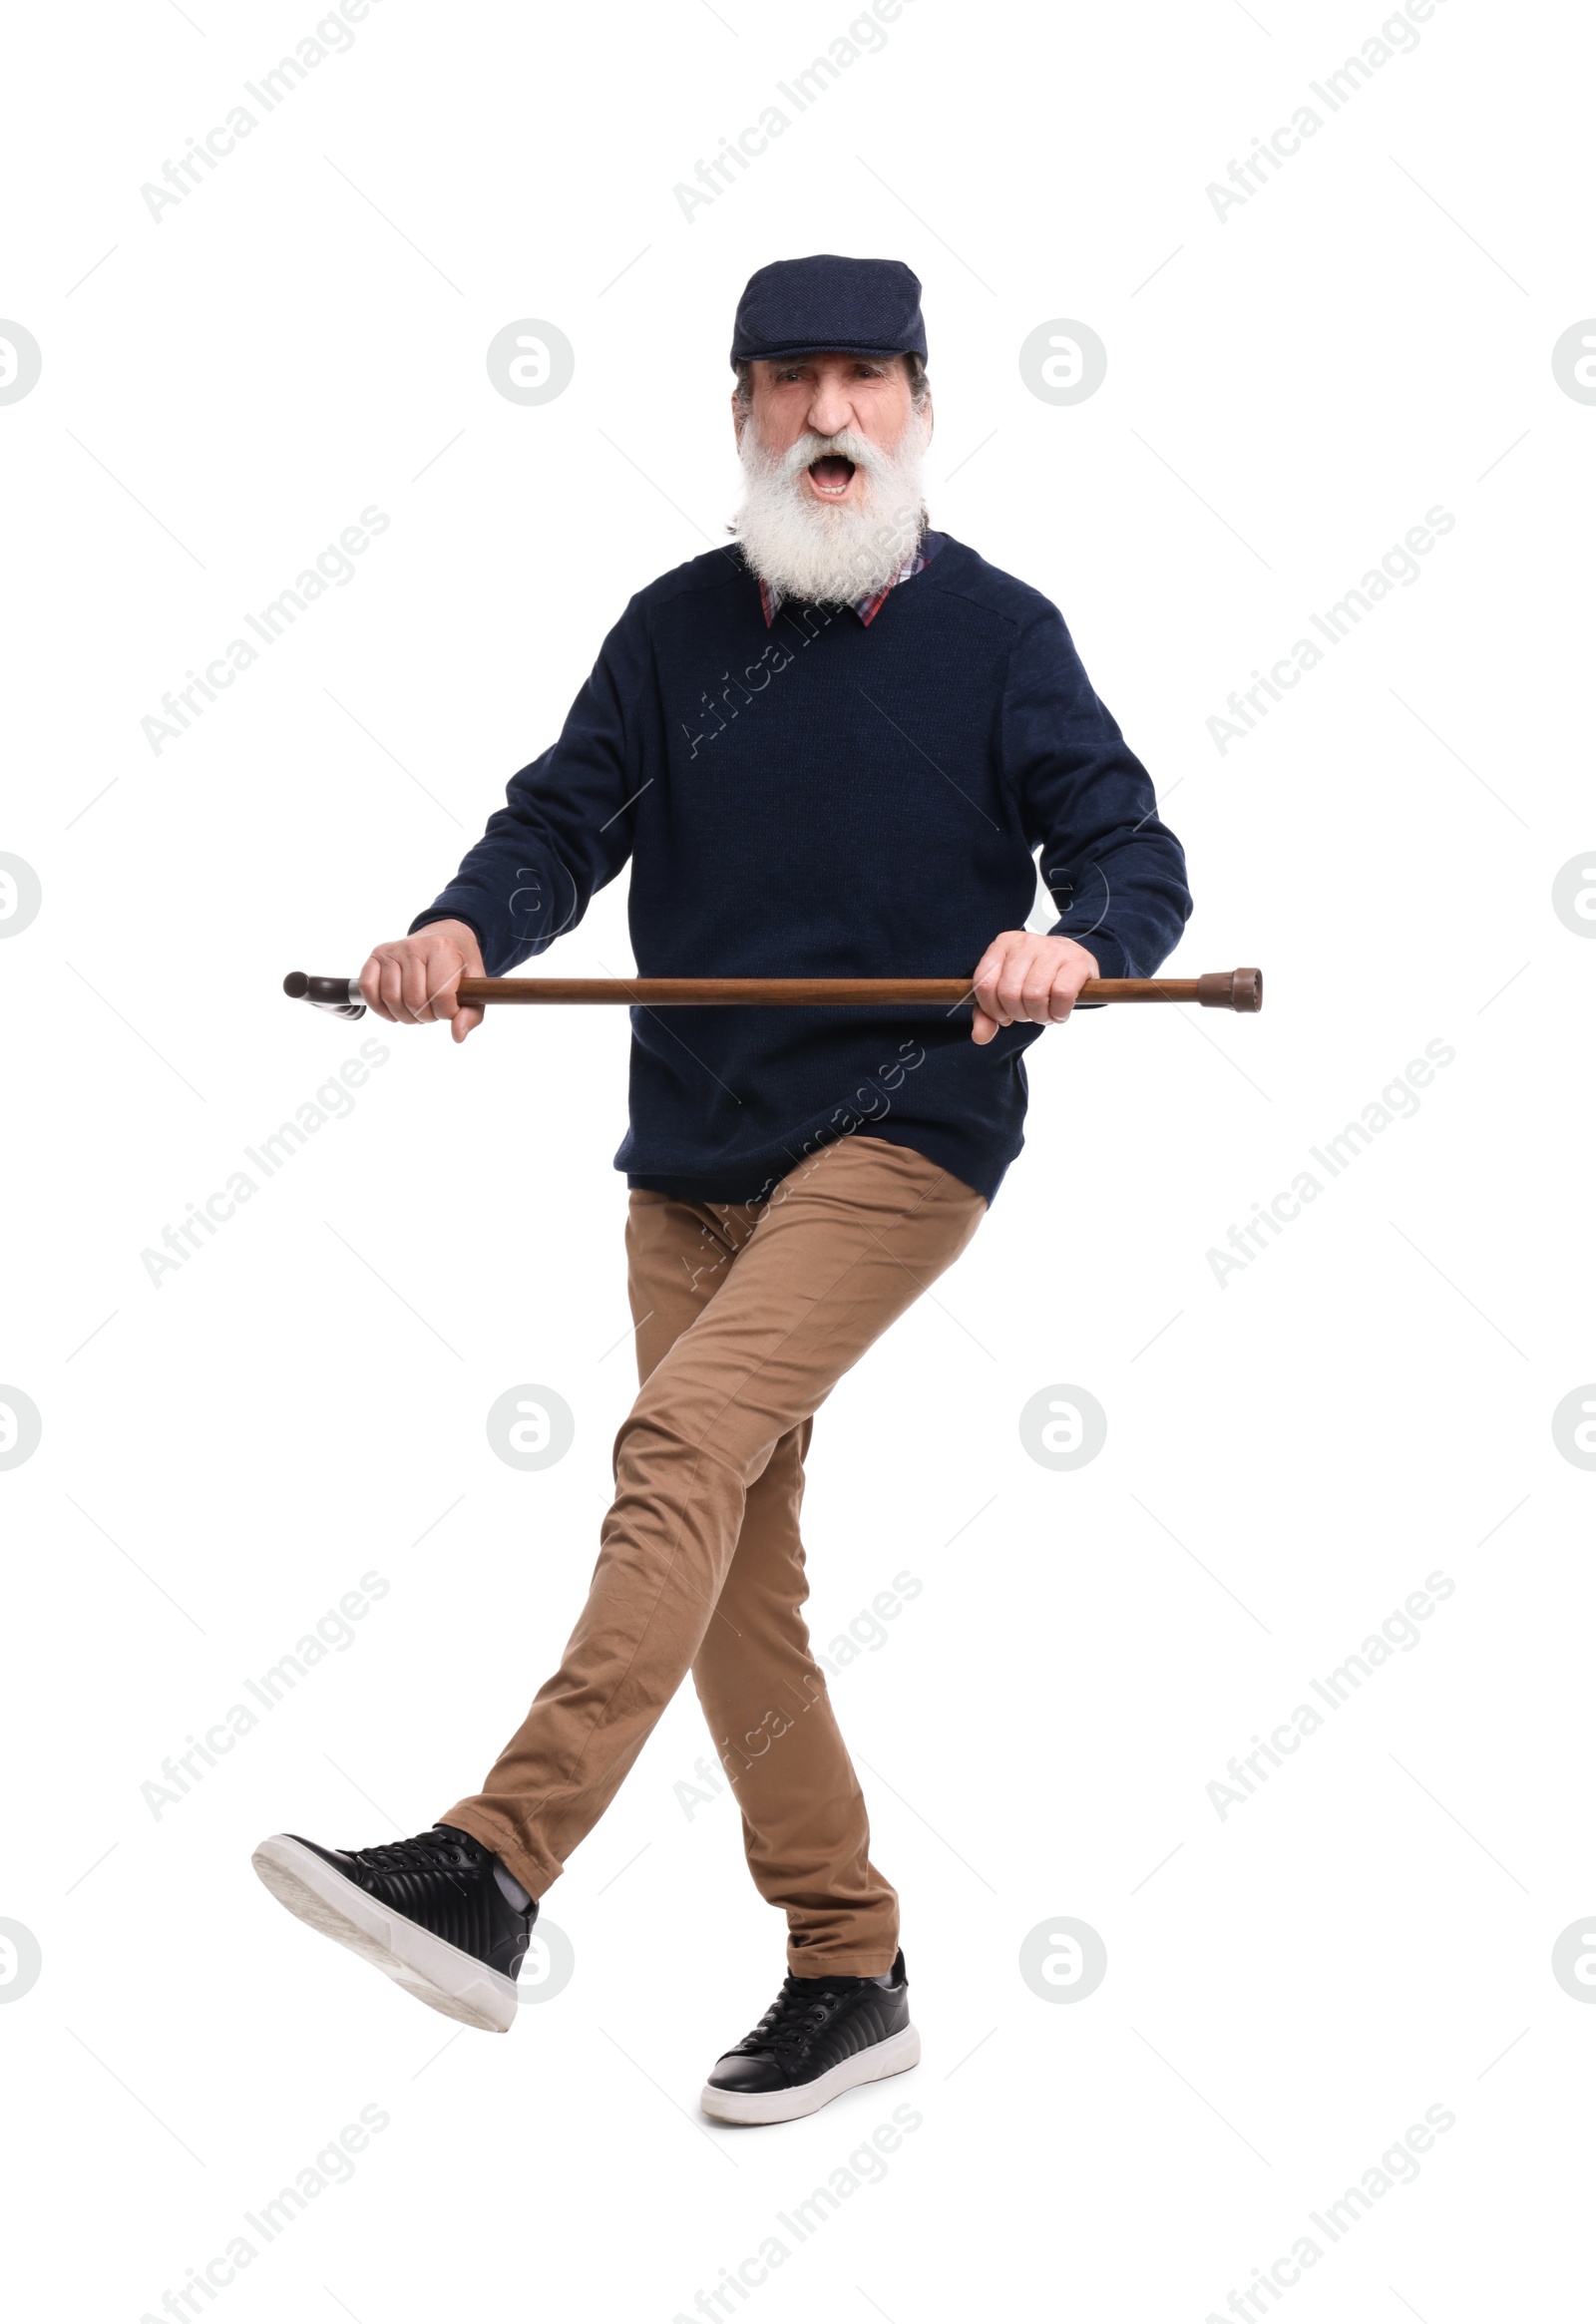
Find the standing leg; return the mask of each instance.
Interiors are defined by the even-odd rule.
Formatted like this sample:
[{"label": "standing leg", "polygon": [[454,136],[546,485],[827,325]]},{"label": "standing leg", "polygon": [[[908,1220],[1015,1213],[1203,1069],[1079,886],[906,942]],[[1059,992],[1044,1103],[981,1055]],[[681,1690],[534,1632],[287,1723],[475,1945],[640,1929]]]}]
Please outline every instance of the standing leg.
[{"label": "standing leg", "polygon": [[[801,1610],[809,1592],[799,1520],[811,1419],[782,1435],[761,1474],[748,1488],[737,1546],[691,1672],[715,1747],[738,1802],[749,1869],[763,1898],[787,1914],[789,1965],[799,1975],[818,1955],[838,1973],[875,1974],[891,1966],[898,1946],[897,1894],[870,1861],[866,1804],[837,1726],[823,1672],[813,1656]],[[646,1380],[723,1283],[749,1231],[726,1206],[704,1206],[648,1193],[633,1193],[627,1233],[628,1273],[640,1381]]]},{"label": "standing leg", "polygon": [[877,1975],[891,1967],[898,1948],[898,1895],[870,1860],[868,1813],[801,1611],[809,1590],[799,1523],[810,1420],[782,1437],[748,1499],[736,1554],[716,1606],[722,1620],[710,1623],[691,1671],[699,1699],[739,1804],[749,1869],[761,1894],[787,1916],[789,1968],[800,1977],[824,1967],[841,1974]]}]

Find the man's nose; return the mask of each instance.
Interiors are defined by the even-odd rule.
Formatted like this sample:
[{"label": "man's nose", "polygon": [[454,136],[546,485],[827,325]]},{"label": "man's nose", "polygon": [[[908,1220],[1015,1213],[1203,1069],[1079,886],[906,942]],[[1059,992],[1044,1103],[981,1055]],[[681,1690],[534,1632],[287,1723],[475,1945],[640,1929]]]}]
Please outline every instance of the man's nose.
[{"label": "man's nose", "polygon": [[853,406],[847,394],[831,387],[820,387],[814,394],[807,417],[808,428],[815,434],[831,438],[854,426]]}]

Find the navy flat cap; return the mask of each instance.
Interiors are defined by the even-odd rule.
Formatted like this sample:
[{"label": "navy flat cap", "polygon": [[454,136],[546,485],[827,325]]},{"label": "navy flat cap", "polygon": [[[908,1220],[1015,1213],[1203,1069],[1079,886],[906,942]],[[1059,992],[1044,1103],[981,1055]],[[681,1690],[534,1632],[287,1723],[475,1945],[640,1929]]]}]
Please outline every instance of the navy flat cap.
[{"label": "navy flat cap", "polygon": [[927,359],[919,277],[902,261],[819,254],[771,263],[755,272],[747,283],[737,309],[731,353],[732,366],[748,359],[782,360],[829,351],[884,357],[912,352]]}]

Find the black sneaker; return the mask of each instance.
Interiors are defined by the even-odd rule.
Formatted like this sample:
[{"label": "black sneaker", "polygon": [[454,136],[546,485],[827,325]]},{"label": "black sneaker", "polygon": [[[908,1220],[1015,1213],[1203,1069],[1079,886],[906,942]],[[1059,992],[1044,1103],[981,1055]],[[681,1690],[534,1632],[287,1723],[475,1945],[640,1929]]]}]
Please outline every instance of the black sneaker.
[{"label": "black sneaker", "polygon": [[276,1834],[256,1847],[251,1861],[263,1884],[292,1914],[370,1961],[421,2001],[445,2015],[481,2029],[508,2032],[517,2011],[517,1978],[539,1907],[493,1853],[466,1831],[437,1824],[429,1831],[402,1841],[346,1851],[330,1849],[292,1834]]},{"label": "black sneaker", "polygon": [[837,1976],[807,1979],[788,1975],[774,2004],[751,2033],[717,2063],[700,2098],[701,2110],[716,2121],[747,2125],[780,2123],[816,2112],[848,2089],[903,2072],[919,2064],[920,2034],[910,2023],[906,1967],[901,1950],[891,1970],[880,1977]]}]

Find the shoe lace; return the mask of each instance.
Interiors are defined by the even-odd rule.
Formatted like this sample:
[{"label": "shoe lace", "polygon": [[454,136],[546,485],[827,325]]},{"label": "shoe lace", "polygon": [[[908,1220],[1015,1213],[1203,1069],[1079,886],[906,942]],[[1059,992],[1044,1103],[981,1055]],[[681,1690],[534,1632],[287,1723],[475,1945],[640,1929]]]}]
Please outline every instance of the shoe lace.
[{"label": "shoe lace", "polygon": [[455,1871],[457,1867],[451,1860],[463,1842],[468,1856],[472,1852],[469,1835],[434,1830],[409,1838],[346,1851],[356,1862],[378,1873]]},{"label": "shoe lace", "polygon": [[858,1980],[843,1981],[803,1979],[790,1975],[785,1978],[779,1995],[744,2044],[786,2055],[801,2051],[824,2023],[838,1997],[857,1986]]}]

